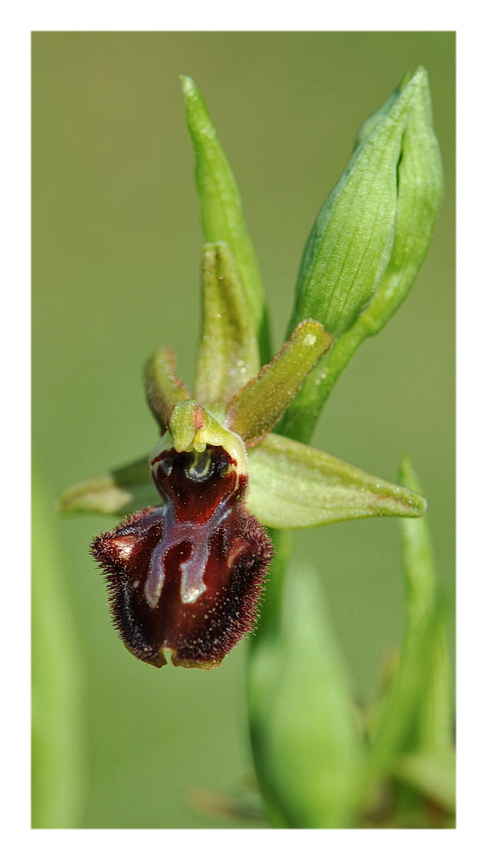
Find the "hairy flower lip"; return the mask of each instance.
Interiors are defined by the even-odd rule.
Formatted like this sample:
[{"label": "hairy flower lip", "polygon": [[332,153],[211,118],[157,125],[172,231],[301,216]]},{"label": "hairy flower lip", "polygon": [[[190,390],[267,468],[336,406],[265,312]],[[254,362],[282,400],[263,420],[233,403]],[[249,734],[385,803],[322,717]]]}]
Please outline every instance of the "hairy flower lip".
[{"label": "hairy flower lip", "polygon": [[203,453],[166,449],[154,459],[154,480],[162,498],[162,504],[133,514],[113,529],[98,536],[90,549],[105,573],[113,621],[127,648],[140,659],[157,667],[165,665],[164,651],[169,651],[174,666],[213,668],[220,664],[223,658],[255,624],[257,610],[273,549],[266,530],[245,508],[243,502],[247,486],[247,476],[239,474],[229,453],[220,446],[209,446]]}]

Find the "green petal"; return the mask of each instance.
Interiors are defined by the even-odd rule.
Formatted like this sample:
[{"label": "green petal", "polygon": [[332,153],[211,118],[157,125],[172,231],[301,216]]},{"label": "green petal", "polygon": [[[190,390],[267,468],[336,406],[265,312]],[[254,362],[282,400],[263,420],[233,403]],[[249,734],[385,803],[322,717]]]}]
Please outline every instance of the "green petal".
[{"label": "green petal", "polygon": [[130,464],[85,480],[72,486],[59,498],[58,507],[61,513],[97,513],[115,515],[124,515],[145,507],[160,504],[160,498],[150,476],[148,456]]},{"label": "green petal", "polygon": [[259,337],[262,361],[268,361],[270,354],[266,299],[256,257],[246,224],[240,196],[234,176],[202,97],[192,78],[182,74],[180,78],[185,99],[186,117],[195,152],[196,164],[196,181],[199,194],[204,237],[207,242],[226,242],[237,262],[238,270]]},{"label": "green petal", "polygon": [[275,434],[270,434],[260,445],[248,451],[250,481],[247,507],[264,525],[275,528],[304,528],[371,516],[421,516],[426,508],[425,500],[419,494],[369,474],[321,451]]},{"label": "green petal", "polygon": [[197,362],[197,371],[195,385],[195,397],[198,402],[204,403],[210,408],[215,406],[220,407],[228,403],[232,398],[260,369],[259,350],[256,330],[246,295],[239,278],[236,263],[226,243],[215,243],[204,246],[203,265],[203,318],[202,333]]},{"label": "green petal", "polygon": [[258,376],[250,381],[243,390],[238,393],[228,408],[229,426],[246,441],[247,445],[255,445],[271,430],[301,386],[306,376],[320,358],[332,345],[332,339],[315,320],[306,320],[298,325],[290,338],[271,362],[263,367]]},{"label": "green petal", "polygon": [[185,386],[174,374],[175,364],[175,356],[173,351],[167,348],[160,348],[154,352],[147,363],[145,373],[145,382],[149,405],[159,425],[161,433],[165,432],[172,409],[179,401],[189,399],[189,394]]}]

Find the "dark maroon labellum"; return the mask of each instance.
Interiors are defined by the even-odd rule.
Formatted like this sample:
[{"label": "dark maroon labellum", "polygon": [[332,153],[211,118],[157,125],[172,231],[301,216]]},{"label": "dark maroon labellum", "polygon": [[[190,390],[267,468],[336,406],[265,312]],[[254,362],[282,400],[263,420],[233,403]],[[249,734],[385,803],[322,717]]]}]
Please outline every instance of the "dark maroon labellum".
[{"label": "dark maroon labellum", "polygon": [[232,647],[253,628],[267,570],[272,554],[272,545],[264,528],[242,505],[248,477],[238,474],[235,462],[222,446],[208,446],[204,452],[177,452],[173,449],[163,451],[151,462],[153,478],[162,497],[162,505],[134,513],[112,531],[104,533],[93,541],[91,551],[106,575],[113,620],[127,648],[140,659],[158,667],[165,664],[164,649],[170,649],[173,664],[180,666],[210,668],[217,666]]}]

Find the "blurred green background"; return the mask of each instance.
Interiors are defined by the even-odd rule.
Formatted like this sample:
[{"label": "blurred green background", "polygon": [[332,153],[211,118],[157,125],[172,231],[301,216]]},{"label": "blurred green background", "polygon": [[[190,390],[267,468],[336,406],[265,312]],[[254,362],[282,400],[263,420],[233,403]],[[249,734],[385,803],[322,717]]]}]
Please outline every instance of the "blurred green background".
[{"label": "blurred green background", "polygon": [[[380,336],[364,344],[343,376],[324,412],[314,444],[382,477],[395,480],[401,452],[409,450],[427,496],[439,577],[452,588],[454,559],[454,33],[443,32],[38,32],[33,35],[33,447],[51,504],[68,485],[112,465],[120,465],[150,450],[158,433],[145,401],[140,372],[150,351],[161,344],[176,348],[180,376],[191,384],[199,324],[199,276],[201,237],[191,148],[186,129],[178,74],[191,74],[202,91],[238,181],[269,297],[276,346],[281,344],[288,319],[301,252],[317,211],[345,167],[358,126],[381,104],[406,72],[424,64],[430,75],[436,127],[444,158],[445,198],[431,248],[411,296]],[[216,672],[153,667],[137,662],[122,646],[109,622],[104,584],[87,551],[92,536],[109,525],[109,519],[88,517],[55,521],[71,628],[80,657],[73,662],[74,680],[80,664],[84,681],[80,709],[82,759],[86,791],[73,814],[72,826],[91,828],[192,828],[246,826],[245,822],[206,815],[190,802],[193,788],[233,789],[249,776],[251,765],[246,730],[244,683],[245,643],[232,652]],[[375,690],[380,661],[401,639],[403,602],[398,527],[394,520],[370,520],[303,532],[296,536],[296,551],[321,569],[334,624],[359,699],[369,701]]]}]

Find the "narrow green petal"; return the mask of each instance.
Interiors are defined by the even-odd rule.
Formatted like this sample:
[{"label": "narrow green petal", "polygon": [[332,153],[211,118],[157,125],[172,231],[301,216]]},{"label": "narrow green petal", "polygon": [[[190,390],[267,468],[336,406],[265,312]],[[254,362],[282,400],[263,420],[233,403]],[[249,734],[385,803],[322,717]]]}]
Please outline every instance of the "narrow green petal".
[{"label": "narrow green petal", "polygon": [[332,339],[315,320],[306,320],[298,325],[290,338],[271,362],[263,367],[258,376],[250,381],[236,396],[228,408],[229,426],[250,445],[256,445],[274,426],[303,383],[306,376],[320,358],[332,346]]},{"label": "narrow green petal", "polygon": [[110,472],[106,472],[75,484],[64,493],[59,500],[58,505],[59,511],[66,514],[75,513],[97,513],[113,515],[125,515],[139,509],[160,503],[160,498],[151,479],[148,461],[148,456],[129,465],[118,468]]},{"label": "narrow green petal", "polygon": [[226,242],[237,262],[239,275],[248,300],[259,337],[262,361],[267,361],[271,355],[266,300],[256,257],[246,224],[240,196],[234,176],[202,97],[192,78],[182,74],[180,78],[185,99],[186,117],[195,152],[196,164],[196,181],[199,194],[204,237],[207,242]]},{"label": "narrow green petal", "polygon": [[171,411],[179,401],[189,399],[189,394],[185,386],[175,375],[175,356],[173,351],[167,348],[160,348],[153,353],[147,363],[145,373],[145,380],[147,396],[150,408],[159,424],[161,434],[165,432]]},{"label": "narrow green petal", "polygon": [[417,493],[369,474],[321,451],[275,434],[270,434],[260,445],[248,451],[250,480],[247,507],[264,525],[275,528],[304,528],[371,516],[395,516],[418,517],[424,513],[426,506],[425,500]]},{"label": "narrow green petal", "polygon": [[224,406],[259,370],[260,365],[257,333],[246,295],[239,279],[236,263],[228,246],[224,242],[205,245],[203,257],[203,316],[202,333],[197,362],[197,371],[195,385],[195,399],[211,408]]}]

